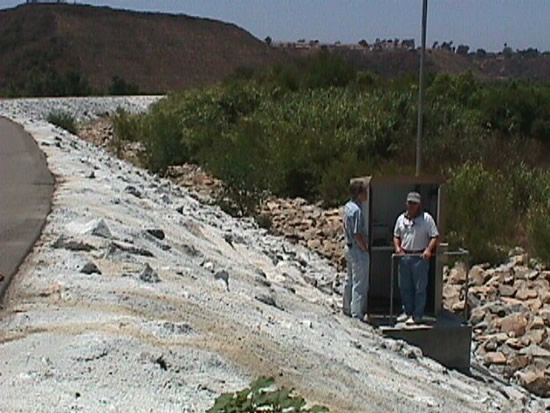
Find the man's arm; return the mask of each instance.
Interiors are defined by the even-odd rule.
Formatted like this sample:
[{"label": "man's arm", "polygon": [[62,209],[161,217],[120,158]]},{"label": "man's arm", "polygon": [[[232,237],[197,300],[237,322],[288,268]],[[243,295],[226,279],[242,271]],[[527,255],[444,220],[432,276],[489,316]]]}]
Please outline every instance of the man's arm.
[{"label": "man's arm", "polygon": [[406,253],[405,252],[402,247],[401,244],[401,240],[399,237],[395,237],[394,235],[393,241],[395,253],[398,254],[402,255]]},{"label": "man's arm", "polygon": [[368,252],[368,245],[366,241],[361,233],[358,233],[354,235],[355,239],[357,242],[357,244],[363,251]]},{"label": "man's arm", "polygon": [[422,256],[425,260],[429,260],[432,256],[434,254],[435,250],[438,245],[439,241],[439,236],[437,236],[431,238],[429,243],[427,247],[424,251],[422,255]]},{"label": "man's arm", "polygon": [[401,216],[397,218],[394,228],[394,234],[393,241],[395,253],[401,255],[405,254],[405,252],[401,245],[401,233],[400,226]]},{"label": "man's arm", "polygon": [[425,260],[429,260],[435,252],[435,250],[439,243],[439,232],[435,223],[431,215],[427,214],[428,218],[430,242],[425,250],[422,255]]}]

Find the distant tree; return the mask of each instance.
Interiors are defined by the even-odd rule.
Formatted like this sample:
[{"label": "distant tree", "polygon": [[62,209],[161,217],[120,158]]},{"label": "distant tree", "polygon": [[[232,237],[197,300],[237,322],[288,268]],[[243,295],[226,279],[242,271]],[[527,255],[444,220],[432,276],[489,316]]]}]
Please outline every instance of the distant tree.
[{"label": "distant tree", "polygon": [[365,39],[361,39],[363,40],[360,40],[358,44],[365,48],[367,48],[369,46],[366,40]]},{"label": "distant tree", "polygon": [[467,55],[469,51],[470,47],[467,45],[462,44],[458,46],[456,50],[456,53],[460,55]]},{"label": "distant tree", "polygon": [[439,47],[439,42],[437,41],[435,41],[432,46],[432,49],[435,49]]},{"label": "distant tree", "polygon": [[267,45],[270,46],[272,45],[272,38],[269,36],[267,36],[264,40]]},{"label": "distant tree", "polygon": [[504,42],[504,47],[502,51],[502,53],[505,57],[509,57],[513,56],[514,53],[512,48],[507,45],[509,44],[505,43]]},{"label": "distant tree", "polygon": [[484,49],[480,48],[478,49],[477,49],[476,53],[476,57],[481,58],[486,57],[487,53]]},{"label": "distant tree", "polygon": [[118,76],[114,76],[111,81],[108,91],[110,95],[136,95],[139,91],[139,87],[135,84],[126,82],[126,80]]}]

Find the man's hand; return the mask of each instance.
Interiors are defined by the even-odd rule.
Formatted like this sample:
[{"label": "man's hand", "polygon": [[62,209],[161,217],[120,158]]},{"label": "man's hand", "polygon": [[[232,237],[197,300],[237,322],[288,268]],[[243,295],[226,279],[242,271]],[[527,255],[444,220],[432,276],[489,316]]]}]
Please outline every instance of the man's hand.
[{"label": "man's hand", "polygon": [[423,253],[422,256],[422,257],[424,260],[428,260],[432,257],[432,253],[430,249],[428,248],[426,248]]},{"label": "man's hand", "polygon": [[400,246],[395,249],[395,253],[399,255],[405,255],[405,253],[404,249]]}]

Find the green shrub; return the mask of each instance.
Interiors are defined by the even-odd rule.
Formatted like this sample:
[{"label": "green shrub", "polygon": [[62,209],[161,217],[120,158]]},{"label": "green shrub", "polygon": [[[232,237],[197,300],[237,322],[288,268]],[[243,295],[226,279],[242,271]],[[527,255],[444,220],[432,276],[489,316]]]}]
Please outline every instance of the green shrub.
[{"label": "green shrub", "polygon": [[532,254],[542,260],[546,265],[550,267],[550,171],[545,171],[538,174],[538,190],[531,199],[531,206],[528,212],[528,220],[527,225],[529,244],[529,248]]},{"label": "green shrub", "polygon": [[75,118],[70,114],[66,112],[59,111],[55,111],[49,113],[47,117],[47,121],[52,124],[66,130],[71,133],[77,135],[77,128]]},{"label": "green shrub", "polygon": [[447,219],[447,236],[450,244],[464,247],[469,250],[474,263],[485,262],[500,262],[508,252],[501,247],[509,246],[512,233],[515,228],[516,218],[513,208],[511,192],[502,175],[488,171],[478,162],[470,162],[452,171],[448,186]]},{"label": "green shrub", "polygon": [[530,209],[528,217],[528,230],[530,249],[534,256],[542,260],[542,261],[546,266],[550,266],[550,201],[545,204],[538,205]]},{"label": "green shrub", "polygon": [[207,413],[248,413],[263,412],[284,413],[300,412],[317,413],[328,412],[328,409],[320,406],[315,406],[311,408],[306,407],[307,403],[304,399],[298,396],[294,395],[292,390],[284,388],[277,390],[273,390],[274,384],[274,380],[269,378],[260,378],[252,383],[251,386],[235,393],[227,393],[223,394],[216,399],[214,406],[207,411]]},{"label": "green shrub", "polygon": [[[162,99],[146,114],[137,117],[121,115],[115,128],[130,140],[139,139],[146,147],[146,165],[154,171],[163,171],[170,165],[185,162],[198,163],[226,184],[222,197],[224,208],[235,215],[254,214],[258,205],[267,193],[283,197],[303,197],[313,202],[321,201],[330,206],[345,202],[347,183],[352,176],[376,174],[383,175],[413,174],[415,162],[416,108],[417,95],[416,78],[408,75],[390,82],[366,73],[357,73],[333,55],[323,53],[317,57],[266,69],[241,70],[220,86],[191,90]],[[527,221],[539,216],[536,207],[544,199],[538,166],[543,165],[549,154],[546,127],[550,119],[550,86],[523,82],[481,83],[470,72],[459,76],[438,75],[428,78],[423,156],[424,174],[449,175],[449,237],[453,244],[469,247],[476,261],[498,261],[508,245],[533,246],[527,235]]]},{"label": "green shrub", "polygon": [[112,79],[108,89],[108,95],[137,95],[139,92],[139,88],[137,84],[128,82],[124,79],[118,76],[114,76]]}]

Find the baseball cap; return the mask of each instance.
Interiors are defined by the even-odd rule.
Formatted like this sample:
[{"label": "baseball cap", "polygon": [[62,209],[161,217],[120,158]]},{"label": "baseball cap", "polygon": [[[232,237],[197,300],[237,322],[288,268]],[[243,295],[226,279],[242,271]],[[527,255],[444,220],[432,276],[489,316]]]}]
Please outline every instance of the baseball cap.
[{"label": "baseball cap", "polygon": [[417,192],[409,192],[407,196],[407,202],[414,203],[421,203],[421,195]]}]

